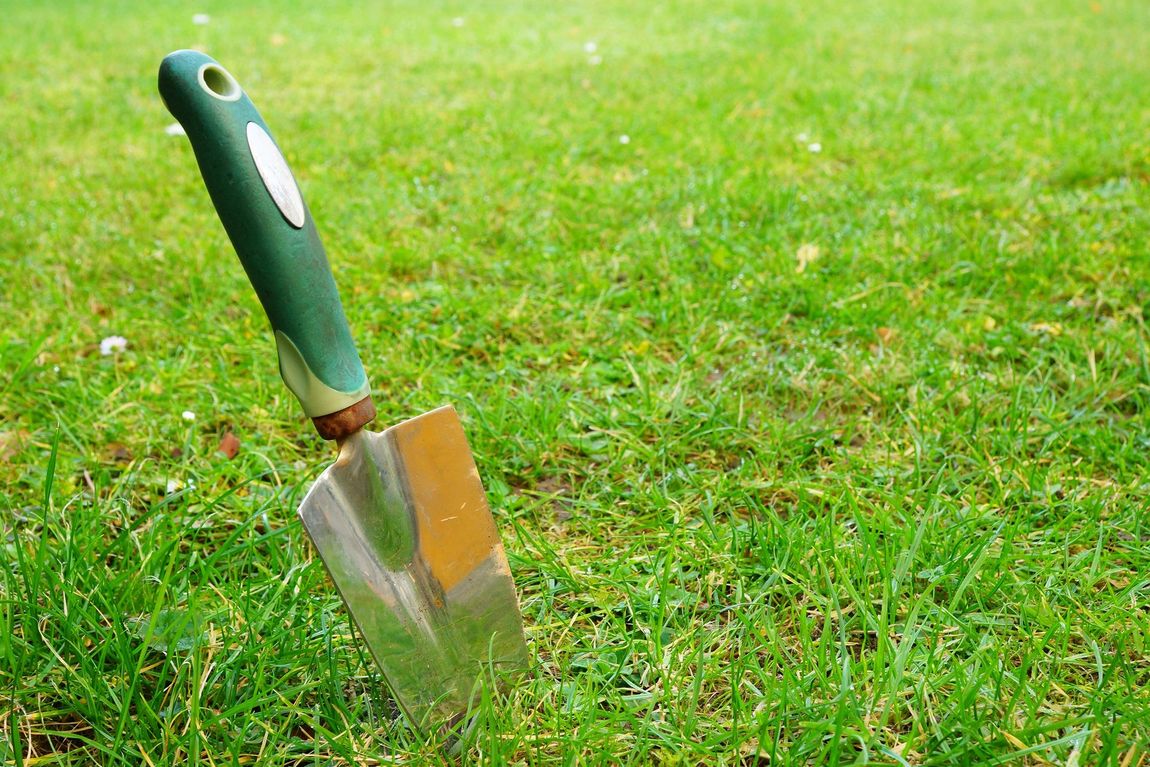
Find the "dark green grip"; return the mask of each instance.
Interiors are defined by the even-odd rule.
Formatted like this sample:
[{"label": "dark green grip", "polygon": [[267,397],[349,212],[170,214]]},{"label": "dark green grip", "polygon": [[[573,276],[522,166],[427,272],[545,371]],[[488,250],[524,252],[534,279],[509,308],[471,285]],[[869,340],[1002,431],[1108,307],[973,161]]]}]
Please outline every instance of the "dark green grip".
[{"label": "dark green grip", "polygon": [[166,107],[183,127],[190,140],[211,200],[274,329],[282,376],[310,417],[323,416],[347,408],[370,394],[365,372],[354,345],[324,249],[294,180],[257,109],[232,76],[211,58],[197,51],[183,50],[167,55],[159,70],[159,89]]}]

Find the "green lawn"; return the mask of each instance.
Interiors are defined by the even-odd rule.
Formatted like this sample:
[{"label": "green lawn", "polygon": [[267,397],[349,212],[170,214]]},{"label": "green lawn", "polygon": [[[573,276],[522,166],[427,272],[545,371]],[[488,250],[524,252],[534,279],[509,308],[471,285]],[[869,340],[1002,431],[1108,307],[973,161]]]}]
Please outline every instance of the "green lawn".
[{"label": "green lawn", "polygon": [[[324,238],[380,406],[379,428],[450,401],[460,410],[507,546],[536,663],[528,680],[489,713],[462,763],[691,765],[872,764],[1150,765],[1150,262],[1150,5],[1142,0],[866,0],[522,3],[342,2],[67,3],[14,0],[0,8],[0,752],[0,765],[350,765],[439,763],[444,751],[400,722],[293,512],[309,482],[332,457],[279,380],[267,324],[212,209],[185,137],[169,135],[154,76],[167,51],[199,45],[236,74],[284,147]],[[228,432],[241,442],[232,459],[218,449]],[[100,342],[116,335],[127,348],[102,355]]]}]

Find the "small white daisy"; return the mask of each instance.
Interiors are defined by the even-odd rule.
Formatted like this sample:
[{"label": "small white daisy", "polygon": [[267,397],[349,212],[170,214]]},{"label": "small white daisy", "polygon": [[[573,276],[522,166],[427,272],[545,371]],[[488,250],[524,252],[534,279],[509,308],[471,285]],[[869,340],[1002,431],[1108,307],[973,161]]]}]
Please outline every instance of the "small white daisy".
[{"label": "small white daisy", "polygon": [[192,411],[186,410],[181,413],[182,419],[186,421],[194,421],[196,418],[196,414]]},{"label": "small white daisy", "polygon": [[813,142],[808,145],[808,150],[813,153],[818,153],[822,151],[822,147],[821,143],[817,142]]},{"label": "small white daisy", "polygon": [[165,133],[170,136],[185,136],[186,132],[182,125],[179,122],[168,125],[165,129]]},{"label": "small white daisy", "polygon": [[597,45],[594,41],[590,41],[584,44],[584,51],[589,54],[594,54],[597,50]]},{"label": "small white daisy", "polygon": [[627,134],[623,134],[619,136],[619,143],[625,145],[629,144],[631,140]]},{"label": "small white daisy", "polygon": [[192,20],[193,24],[202,26],[210,23],[211,19],[209,15],[204,13],[198,13],[193,15]]},{"label": "small white daisy", "polygon": [[100,353],[104,356],[109,356],[126,349],[128,341],[123,337],[114,335],[104,338],[100,343]]},{"label": "small white daisy", "polygon": [[457,28],[463,27],[465,23],[465,19],[462,17],[456,17],[452,19],[452,25]]}]

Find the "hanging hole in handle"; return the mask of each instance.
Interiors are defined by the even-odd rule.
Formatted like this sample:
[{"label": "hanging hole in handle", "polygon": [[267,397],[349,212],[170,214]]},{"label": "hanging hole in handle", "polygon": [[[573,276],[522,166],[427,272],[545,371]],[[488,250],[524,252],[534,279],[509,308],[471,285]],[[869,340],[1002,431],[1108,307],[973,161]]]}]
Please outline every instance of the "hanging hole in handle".
[{"label": "hanging hole in handle", "polygon": [[198,76],[201,87],[213,97],[226,101],[235,101],[240,98],[242,91],[238,83],[232,75],[219,65],[214,63],[203,64],[199,71]]}]

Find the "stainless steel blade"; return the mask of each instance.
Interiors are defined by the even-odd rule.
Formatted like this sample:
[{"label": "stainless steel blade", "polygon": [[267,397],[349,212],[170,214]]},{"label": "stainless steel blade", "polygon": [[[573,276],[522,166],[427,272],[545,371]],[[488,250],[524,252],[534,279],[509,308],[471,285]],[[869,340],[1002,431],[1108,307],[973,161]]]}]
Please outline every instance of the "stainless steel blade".
[{"label": "stainless steel blade", "polygon": [[343,442],[338,460],[322,473],[301,504],[299,515],[381,670],[396,701],[416,726],[447,722],[468,710],[485,681],[524,669],[529,661],[514,583],[462,426],[453,407],[442,407],[376,434],[362,430]]}]

